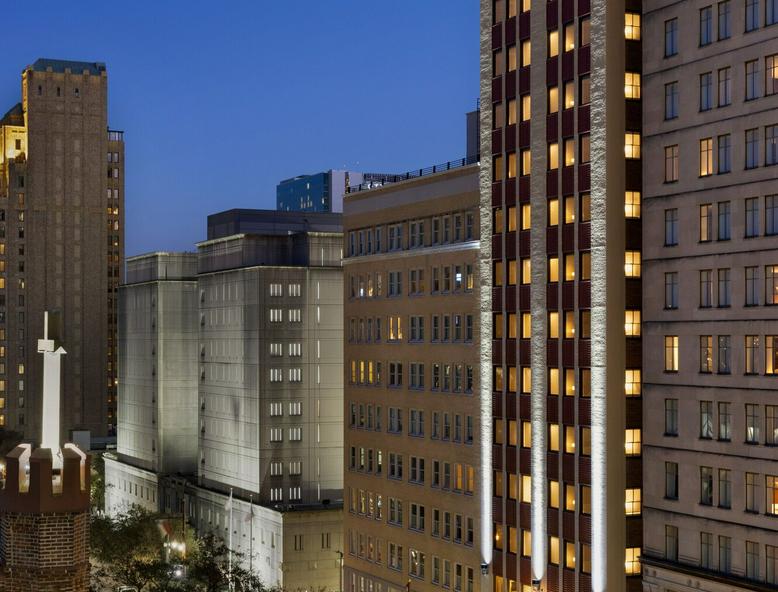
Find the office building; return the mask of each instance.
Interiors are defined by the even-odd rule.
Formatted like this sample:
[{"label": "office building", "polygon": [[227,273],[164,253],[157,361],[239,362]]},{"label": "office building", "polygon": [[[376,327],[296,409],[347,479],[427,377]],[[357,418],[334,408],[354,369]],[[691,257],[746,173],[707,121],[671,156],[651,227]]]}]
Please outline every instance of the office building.
[{"label": "office building", "polygon": [[778,186],[772,165],[778,163],[778,47],[775,42],[778,7],[774,1],[668,3],[648,0],[643,19],[643,96],[651,99],[644,112],[644,303],[644,503],[644,586],[652,592],[775,590],[778,578],[778,424],[775,383],[778,321],[770,305],[778,303]]},{"label": "office building", "polygon": [[483,354],[488,368],[482,386],[492,397],[494,428],[492,456],[493,555],[488,564],[496,592],[641,590],[641,298],[641,230],[639,212],[641,185],[641,5],[638,1],[566,0],[557,1],[481,0],[481,230],[491,238],[482,242],[481,258],[491,271],[492,290],[483,297],[493,313],[482,316]]},{"label": "office building", "polygon": [[[119,445],[116,455],[106,455],[106,510],[116,514],[134,503],[171,516],[183,512],[199,533],[212,532],[230,540],[230,513],[224,506],[233,494],[232,545],[268,585],[305,589],[337,589],[342,545],[342,231],[334,232],[341,215],[328,214],[319,226],[312,222],[303,229],[274,227],[278,212],[233,211],[212,217],[219,222],[209,232],[211,239],[198,244],[198,253],[153,253],[128,260],[127,283],[120,289],[120,386]],[[241,226],[242,219],[265,229],[261,234],[222,233]]]},{"label": "office building", "polygon": [[75,430],[87,430],[96,438],[114,435],[116,402],[116,297],[123,270],[124,228],[124,145],[122,132],[108,130],[107,112],[108,75],[104,64],[40,59],[22,72],[22,102],[10,109],[0,121],[0,339],[0,425],[21,433],[25,439],[39,441],[41,429],[42,362],[37,354],[36,340],[45,310],[58,311],[62,320],[63,344],[67,352],[63,367],[64,394],[61,412],[64,438]]},{"label": "office building", "polygon": [[490,537],[484,538],[483,525],[491,522],[489,494],[482,491],[484,446],[488,449],[490,418],[483,422],[479,371],[480,351],[478,256],[480,245],[478,167],[459,161],[407,180],[348,193],[344,206],[344,233],[347,254],[344,260],[345,416],[345,589],[349,591],[397,592],[451,589],[460,592],[491,590],[491,581],[482,582],[480,565],[484,562],[484,546],[491,548]]},{"label": "office building", "polygon": [[276,187],[276,209],[280,211],[303,212],[326,212],[339,213],[343,211],[343,197],[350,186],[365,183],[382,184],[389,175],[374,173],[365,173],[341,170],[330,170],[325,172],[307,175],[302,175],[281,181]]}]

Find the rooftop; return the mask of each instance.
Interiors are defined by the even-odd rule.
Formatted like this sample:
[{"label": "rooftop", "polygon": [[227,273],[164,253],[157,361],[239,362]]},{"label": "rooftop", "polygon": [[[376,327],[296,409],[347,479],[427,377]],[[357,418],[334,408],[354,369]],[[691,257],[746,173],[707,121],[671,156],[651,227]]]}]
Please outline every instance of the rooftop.
[{"label": "rooftop", "polygon": [[213,214],[208,216],[208,227],[207,236],[209,240],[240,234],[279,235],[288,235],[304,232],[342,232],[342,214],[338,213],[293,212],[273,210],[245,209],[233,209]]},{"label": "rooftop", "polygon": [[81,73],[86,70],[93,75],[99,75],[107,70],[105,63],[99,62],[93,62],[75,61],[55,59],[39,58],[28,68],[34,71],[44,72],[51,68],[53,72],[64,73],[67,68],[74,74]]},{"label": "rooftop", "polygon": [[347,188],[347,194],[359,192],[382,187],[387,184],[391,184],[427,176],[475,164],[480,161],[480,155],[474,155],[452,161],[406,172],[401,174],[393,175],[387,175],[383,179],[376,181],[372,180],[356,185]]}]

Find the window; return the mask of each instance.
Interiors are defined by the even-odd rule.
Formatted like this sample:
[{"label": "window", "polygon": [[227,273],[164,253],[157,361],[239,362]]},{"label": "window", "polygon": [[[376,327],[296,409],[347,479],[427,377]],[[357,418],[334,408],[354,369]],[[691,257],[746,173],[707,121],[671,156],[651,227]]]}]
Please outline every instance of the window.
[{"label": "window", "polygon": [[521,174],[524,176],[529,175],[531,171],[531,151],[528,149],[526,149],[521,151]]},{"label": "window", "polygon": [[521,66],[524,67],[531,65],[531,45],[529,39],[521,42]]},{"label": "window", "polygon": [[729,201],[724,202],[720,202],[717,204],[718,216],[718,240],[729,240],[731,237],[731,205]]},{"label": "window", "polygon": [[727,335],[722,336],[718,336],[718,374],[731,374],[731,336]]},{"label": "window", "polygon": [[641,214],[641,193],[637,191],[625,191],[625,218],[640,218]]},{"label": "window", "polygon": [[679,362],[678,344],[679,346],[678,336],[665,336],[664,341],[664,368],[666,372],[678,372]]},{"label": "window", "polygon": [[665,399],[665,430],[664,434],[667,436],[678,436],[678,399]]},{"label": "window", "polygon": [[718,161],[717,170],[718,174],[723,174],[731,172],[731,138],[730,134],[726,134],[718,136]]},{"label": "window", "polygon": [[625,12],[625,38],[631,40],[640,40],[641,36],[641,16],[639,13],[629,12]]},{"label": "window", "polygon": [[759,235],[759,202],[758,198],[747,198],[745,201],[745,238],[754,237]]},{"label": "window", "polygon": [[758,129],[754,129],[746,130],[745,135],[746,153],[745,158],[746,156],[745,169],[751,169],[759,166],[759,148]]},{"label": "window", "polygon": [[589,104],[591,99],[591,80],[589,76],[581,76],[580,79],[579,104],[584,105]]},{"label": "window", "polygon": [[746,541],[746,572],[745,574],[747,578],[755,580],[759,578],[759,558],[760,552],[758,543],[750,541]]},{"label": "window", "polygon": [[674,462],[665,462],[665,498],[673,500],[678,499],[678,464]]},{"label": "window", "polygon": [[665,157],[664,180],[666,183],[677,182],[679,178],[679,149],[678,145],[671,145],[664,148]]},{"label": "window", "polygon": [[755,30],[759,27],[759,0],[745,0],[745,31],[747,32]]},{"label": "window", "polygon": [[551,58],[557,56],[559,53],[559,30],[553,30],[548,33],[548,57]]},{"label": "window", "polygon": [[732,542],[731,537],[723,536],[719,536],[719,571],[723,573],[730,573],[732,567],[731,563],[732,553]]},{"label": "window", "polygon": [[564,140],[564,166],[571,166],[575,164],[575,142],[573,138],[568,138]]},{"label": "window", "polygon": [[778,164],[778,125],[770,125],[765,127],[765,166]]},{"label": "window", "polygon": [[731,471],[727,469],[719,469],[718,473],[719,479],[719,494],[718,503],[719,507],[727,509],[731,508]]},{"label": "window", "polygon": [[718,3],[718,39],[721,40],[727,39],[731,37],[731,4],[729,0],[726,0]]},{"label": "window", "polygon": [[710,110],[713,106],[713,96],[712,73],[709,72],[699,75],[699,111],[705,111]]},{"label": "window", "polygon": [[[641,255],[640,251],[625,251],[625,276],[629,278],[637,278],[641,277]],[[581,279],[585,279],[583,276]]]},{"label": "window", "polygon": [[760,437],[760,429],[759,406],[755,404],[745,404],[746,434],[746,443],[758,444]]},{"label": "window", "polygon": [[639,159],[641,156],[641,138],[639,133],[631,132],[625,132],[625,158],[630,159]]},{"label": "window", "polygon": [[699,40],[699,45],[702,46],[710,44],[713,40],[713,23],[712,6],[701,8],[699,14],[700,23]]},{"label": "window", "polygon": [[746,86],[745,100],[753,100],[759,97],[760,93],[759,84],[759,77],[758,60],[753,60],[745,62]]},{"label": "window", "polygon": [[575,47],[575,27],[574,23],[567,23],[564,28],[564,52],[572,51]]},{"label": "window", "polygon": [[718,106],[721,107],[731,104],[732,100],[732,92],[731,69],[729,66],[718,70]]},{"label": "window", "polygon": [[731,440],[731,422],[730,403],[724,402],[718,402],[719,424],[718,439],[722,441],[727,441]]},{"label": "window", "polygon": [[626,456],[640,456],[641,452],[641,429],[625,429],[625,452]]},{"label": "window", "polygon": [[627,576],[641,574],[641,566],[640,559],[641,549],[638,547],[631,547],[625,549],[625,572]]},{"label": "window", "polygon": [[579,40],[580,46],[585,46],[590,44],[590,25],[591,27],[589,16],[581,18],[580,24],[580,31]]},{"label": "window", "polygon": [[[778,374],[778,336],[769,335],[765,337],[766,350],[765,363],[765,374],[770,375],[774,375]],[[758,349],[758,337],[754,336],[756,343],[754,350]]]},{"label": "window", "polygon": [[719,269],[717,273],[718,275],[718,307],[727,307],[731,305],[731,290],[730,269]]},{"label": "window", "polygon": [[676,55],[678,52],[678,18],[674,18],[669,20],[665,21],[665,38],[664,57],[670,57]]},{"label": "window", "polygon": [[765,26],[775,24],[778,20],[778,2],[775,0],[766,0],[765,21]]},{"label": "window", "polygon": [[701,204],[699,210],[699,240],[702,242],[706,242],[712,240],[712,204]]},{"label": "window", "polygon": [[713,401],[700,401],[700,430],[699,437],[703,439],[712,439],[713,435]]},{"label": "window", "polygon": [[778,584],[778,546],[765,545],[766,559],[766,581],[771,584]]},{"label": "window", "polygon": [[627,488],[625,494],[625,511],[626,515],[641,515],[641,488]]},{"label": "window", "polygon": [[676,81],[665,84],[665,114],[664,116],[665,120],[671,120],[678,117],[679,107],[679,97],[678,82]]},{"label": "window", "polygon": [[641,336],[641,314],[640,310],[627,310],[625,313],[625,336]]},{"label": "window", "polygon": [[531,114],[531,101],[530,94],[526,94],[521,96],[521,121],[529,121]]},{"label": "window", "polygon": [[700,343],[700,373],[711,373],[713,364],[713,355],[712,336],[704,335],[699,337]]},{"label": "window", "polygon": [[758,504],[759,496],[758,492],[759,486],[759,474],[747,472],[745,474],[746,497],[745,504],[745,510],[749,512],[758,512]]},{"label": "window", "polygon": [[778,54],[765,57],[765,94],[770,95],[778,93]]},{"label": "window", "polygon": [[625,72],[625,98],[630,99],[641,99],[641,81],[640,74],[635,72]]},{"label": "window", "polygon": [[678,558],[678,528],[675,526],[665,525],[665,557],[667,560],[677,562]]},{"label": "window", "polygon": [[710,176],[713,172],[713,142],[712,138],[707,138],[699,140],[699,176]]},{"label": "window", "polygon": [[778,195],[769,195],[765,197],[765,235],[771,235],[778,234]]},{"label": "window", "polygon": [[759,304],[758,267],[745,267],[745,283],[746,285],[745,306],[754,306]]},{"label": "window", "polygon": [[555,142],[548,145],[548,169],[551,170],[558,169],[559,165],[559,144]]},{"label": "window", "polygon": [[700,567],[707,569],[713,569],[713,537],[712,533],[702,532],[700,534]]},{"label": "window", "polygon": [[665,309],[677,309],[679,297],[678,288],[678,272],[669,272],[665,274]]},{"label": "window", "polygon": [[765,304],[769,305],[778,304],[778,265],[765,266]]}]

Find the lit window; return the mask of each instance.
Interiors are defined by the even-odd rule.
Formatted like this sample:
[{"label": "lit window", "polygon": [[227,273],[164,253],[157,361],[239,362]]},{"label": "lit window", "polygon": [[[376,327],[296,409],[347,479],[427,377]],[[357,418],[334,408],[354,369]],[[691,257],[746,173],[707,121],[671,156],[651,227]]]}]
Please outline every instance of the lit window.
[{"label": "lit window", "polygon": [[565,485],[565,510],[570,511],[575,511],[576,500],[575,491],[575,486],[571,485]]},{"label": "lit window", "polygon": [[554,536],[549,536],[549,563],[553,565],[559,565],[560,555],[560,543],[559,538]]},{"label": "lit window", "polygon": [[551,58],[557,56],[559,52],[559,30],[554,30],[549,32],[548,51],[548,57]]},{"label": "lit window", "polygon": [[641,193],[638,191],[625,191],[625,218],[640,218],[641,214]]},{"label": "lit window", "polygon": [[525,258],[521,260],[522,272],[521,282],[523,285],[527,285],[531,283],[531,258]]},{"label": "lit window", "polygon": [[679,340],[678,336],[665,336],[664,355],[665,364],[664,365],[665,372],[677,372],[679,367],[679,354],[678,350],[679,346]]},{"label": "lit window", "polygon": [[516,70],[517,66],[517,59],[516,46],[514,45],[508,48],[508,71],[512,71]]},{"label": "lit window", "polygon": [[641,312],[638,310],[625,310],[625,336],[641,336]]},{"label": "lit window", "polygon": [[531,494],[532,484],[530,475],[521,475],[521,501],[525,503],[531,503]]},{"label": "lit window", "polygon": [[523,421],[522,424],[522,447],[527,448],[531,448],[531,422]]},{"label": "lit window", "polygon": [[713,142],[712,138],[700,139],[699,146],[699,176],[710,176],[713,172]]},{"label": "lit window", "polygon": [[559,338],[559,312],[549,312],[549,318],[548,322],[549,326],[549,333],[548,338],[553,339]]},{"label": "lit window", "polygon": [[628,575],[636,575],[641,573],[640,552],[640,547],[632,547],[626,549],[625,558],[625,573]]},{"label": "lit window", "polygon": [[637,278],[641,277],[641,255],[640,251],[626,251],[625,256],[625,273],[626,277]]},{"label": "lit window", "polygon": [[531,171],[531,153],[529,149],[526,149],[521,151],[521,174],[524,176],[529,175]]},{"label": "lit window", "polygon": [[548,169],[551,170],[557,169],[559,166],[559,146],[557,142],[549,144],[548,150]]},{"label": "lit window", "polygon": [[629,397],[640,396],[641,392],[641,370],[637,369],[627,369],[625,372],[625,395]]},{"label": "lit window", "polygon": [[571,81],[565,83],[564,90],[564,109],[569,109],[575,107],[575,83]]},{"label": "lit window", "polygon": [[521,121],[529,121],[531,114],[531,98],[530,94],[526,94],[521,97]]},{"label": "lit window", "polygon": [[575,254],[566,254],[564,262],[565,266],[564,273],[565,271],[565,281],[573,281],[575,278]]},{"label": "lit window", "polygon": [[565,567],[569,569],[575,569],[576,564],[575,543],[569,542],[565,542]]},{"label": "lit window", "polygon": [[531,313],[522,313],[522,339],[530,339],[532,334],[531,327]]},{"label": "lit window", "polygon": [[559,447],[560,443],[559,439],[560,435],[559,430],[559,424],[549,424],[549,450],[555,452],[559,452]]},{"label": "lit window", "polygon": [[572,426],[565,426],[564,430],[565,438],[565,453],[574,454],[576,445],[575,438],[575,428]]},{"label": "lit window", "polygon": [[516,124],[517,120],[517,104],[516,99],[510,99],[508,102],[508,125],[512,125]]},{"label": "lit window", "polygon": [[564,50],[565,52],[573,50],[575,47],[575,25],[572,23],[570,23],[565,26],[564,35]]},{"label": "lit window", "polygon": [[512,152],[507,155],[508,161],[508,178],[515,178],[517,173],[516,153]]},{"label": "lit window", "polygon": [[559,395],[559,385],[560,381],[559,370],[558,368],[549,368],[549,376],[548,385],[549,395]]},{"label": "lit window", "polygon": [[521,45],[521,66],[523,67],[530,66],[531,62],[531,44],[529,40],[524,40]]},{"label": "lit window", "polygon": [[559,104],[559,90],[557,86],[553,86],[548,88],[548,113],[553,114],[558,112]]},{"label": "lit window", "polygon": [[571,166],[575,164],[575,142],[572,138],[564,139],[564,166]]},{"label": "lit window", "polygon": [[558,225],[559,221],[559,203],[558,199],[551,199],[548,203],[548,226],[554,226]]},{"label": "lit window", "polygon": [[625,38],[632,40],[641,40],[641,17],[639,13],[626,12],[625,17]]},{"label": "lit window", "polygon": [[564,316],[565,326],[564,328],[565,338],[570,339],[575,338],[575,313],[572,311],[565,311]]},{"label": "lit window", "polygon": [[639,133],[627,132],[625,135],[625,158],[630,159],[639,159],[641,156],[641,138]]},{"label": "lit window", "polygon": [[559,481],[549,481],[548,486],[548,503],[549,507],[554,508],[559,508]]},{"label": "lit window", "polygon": [[559,282],[559,260],[557,257],[553,257],[549,259],[549,275],[548,282]]},{"label": "lit window", "polygon": [[[521,230],[529,230],[531,226],[531,207],[529,203],[521,205]],[[512,229],[515,230],[515,227]]]},{"label": "lit window", "polygon": [[[575,370],[571,368],[564,369],[564,392],[565,396],[575,396],[576,389],[575,388]],[[574,328],[573,330],[570,336],[574,336]],[[571,319],[574,313],[570,313]]]},{"label": "lit window", "polygon": [[631,72],[625,72],[625,98],[630,99],[641,99],[641,78],[639,73]]},{"label": "lit window", "polygon": [[641,453],[641,429],[625,429],[625,454],[628,456],[639,456]]},{"label": "lit window", "polygon": [[625,511],[628,516],[641,514],[641,488],[632,488],[626,489],[625,496]]}]

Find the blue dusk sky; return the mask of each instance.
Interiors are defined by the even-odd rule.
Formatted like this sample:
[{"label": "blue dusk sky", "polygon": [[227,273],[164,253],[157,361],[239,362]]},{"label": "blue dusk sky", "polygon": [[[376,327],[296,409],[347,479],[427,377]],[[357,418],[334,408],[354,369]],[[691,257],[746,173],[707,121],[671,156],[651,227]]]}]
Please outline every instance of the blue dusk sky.
[{"label": "blue dusk sky", "polygon": [[156,250],[184,250],[205,237],[207,214],[235,207],[275,209],[275,185],[284,178],[335,168],[394,173],[463,157],[465,150],[465,112],[474,109],[478,92],[478,2],[474,0],[219,0],[137,0],[113,2],[87,0],[12,2],[3,8],[3,59],[0,63],[0,112],[19,102],[21,69],[41,57],[106,62],[109,73],[109,126],[126,131],[126,255]]}]

